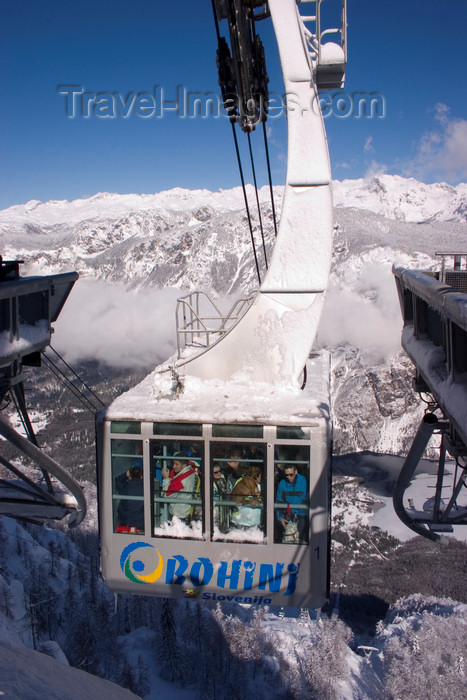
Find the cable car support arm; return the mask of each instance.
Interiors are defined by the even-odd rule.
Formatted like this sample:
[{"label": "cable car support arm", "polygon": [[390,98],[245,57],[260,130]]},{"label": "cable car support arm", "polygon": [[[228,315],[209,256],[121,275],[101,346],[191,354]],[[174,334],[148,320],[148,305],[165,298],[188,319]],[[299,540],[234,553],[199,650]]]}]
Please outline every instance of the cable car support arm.
[{"label": "cable car support arm", "polygon": [[[278,45],[286,98],[288,141],[287,172],[280,224],[271,260],[252,305],[236,325],[209,348],[181,360],[176,365],[187,374],[204,379],[216,378],[226,380],[239,371],[248,371],[256,381],[279,382],[300,387],[300,378],[316,335],[329,274],[332,249],[332,204],[330,167],[325,130],[317,96],[317,53],[309,44],[310,31],[305,26],[294,0],[269,0],[266,11],[271,17]],[[267,110],[267,75],[259,40],[254,30],[255,17],[254,11],[261,3],[236,0],[225,2],[218,0],[213,3],[216,13],[216,26],[219,43],[218,58],[219,76],[224,103],[231,106],[229,113],[231,120],[249,134],[261,120],[264,126]],[[232,53],[220,33],[219,25],[225,18],[228,22]],[[318,36],[314,44],[321,44]]]}]

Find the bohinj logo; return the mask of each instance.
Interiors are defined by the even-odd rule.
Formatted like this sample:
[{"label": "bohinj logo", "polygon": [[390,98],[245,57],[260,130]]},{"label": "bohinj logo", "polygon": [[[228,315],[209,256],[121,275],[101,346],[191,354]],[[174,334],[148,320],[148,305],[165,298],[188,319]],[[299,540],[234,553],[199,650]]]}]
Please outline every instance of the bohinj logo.
[{"label": "bohinj logo", "polygon": [[[221,589],[249,591],[256,587],[263,591],[268,590],[272,593],[281,593],[281,582],[286,584],[282,595],[289,596],[295,592],[300,563],[278,563],[270,564],[239,560],[221,561],[215,564],[207,557],[198,557],[191,565],[184,555],[172,555],[165,563],[159,551],[151,544],[140,542],[127,545],[121,552],[120,565],[123,573],[132,582],[143,584],[154,583],[160,579],[165,567],[165,576],[161,582],[170,585],[183,585],[187,583],[195,588],[211,584]],[[197,595],[191,588],[190,592]]]},{"label": "bohinj logo", "polygon": [[[152,583],[159,579],[163,569],[163,559],[159,552],[151,545],[147,543],[132,543],[123,549],[120,559],[120,565],[123,572],[128,579],[137,583]],[[148,562],[144,562],[140,557],[142,553],[136,551],[150,547],[154,551],[150,553],[153,560],[154,567],[150,572],[142,573],[149,568]],[[157,564],[156,561],[156,552],[157,554]],[[136,558],[135,553],[138,555]]]}]

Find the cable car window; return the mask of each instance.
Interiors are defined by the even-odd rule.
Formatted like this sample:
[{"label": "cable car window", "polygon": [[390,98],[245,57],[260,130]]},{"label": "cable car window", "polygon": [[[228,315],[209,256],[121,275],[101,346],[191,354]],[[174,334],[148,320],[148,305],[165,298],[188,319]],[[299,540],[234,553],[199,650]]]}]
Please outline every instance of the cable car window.
[{"label": "cable car window", "polygon": [[261,439],[263,438],[263,426],[259,425],[225,424],[212,424],[212,437],[242,438]]},{"label": "cable car window", "polygon": [[204,466],[203,442],[191,442],[176,440],[152,440],[151,445],[151,480],[153,492],[152,496],[154,535],[162,537],[201,539],[203,527],[202,506],[202,477]]},{"label": "cable car window", "polygon": [[275,488],[274,518],[275,526],[274,538],[276,543],[289,544],[309,544],[309,500],[310,468],[310,446],[299,446],[277,445],[275,452],[274,472]]},{"label": "cable car window", "polygon": [[143,475],[143,443],[139,440],[111,439],[111,459],[113,498],[113,524],[114,532],[123,533],[144,534],[144,498]]},{"label": "cable car window", "polygon": [[202,424],[171,423],[154,423],[153,424],[153,435],[164,435],[185,436],[202,437]]},{"label": "cable car window", "polygon": [[310,440],[310,427],[304,428],[292,426],[277,426],[277,439],[296,440]]},{"label": "cable car window", "polygon": [[133,421],[111,421],[111,428],[110,426],[111,433],[139,434],[141,433],[141,423]]},{"label": "cable car window", "polygon": [[264,543],[266,534],[266,447],[265,443],[218,442],[211,443],[211,476],[212,490],[213,540],[241,542]]}]

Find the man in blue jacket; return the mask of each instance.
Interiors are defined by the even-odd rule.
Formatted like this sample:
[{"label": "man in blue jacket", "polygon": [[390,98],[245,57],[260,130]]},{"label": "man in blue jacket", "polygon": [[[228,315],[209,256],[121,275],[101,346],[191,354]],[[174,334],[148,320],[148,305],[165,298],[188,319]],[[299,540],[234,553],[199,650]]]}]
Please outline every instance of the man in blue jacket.
[{"label": "man in blue jacket", "polygon": [[[295,522],[298,536],[298,543],[306,543],[308,539],[307,525],[308,521],[308,494],[306,478],[302,475],[298,473],[296,466],[292,463],[287,463],[284,467],[284,478],[279,481],[276,497],[276,502],[287,504],[287,509],[277,509],[277,518],[285,533],[290,522]],[[282,542],[292,542],[294,539],[283,538]],[[307,507],[304,508],[298,508],[298,505]]]}]

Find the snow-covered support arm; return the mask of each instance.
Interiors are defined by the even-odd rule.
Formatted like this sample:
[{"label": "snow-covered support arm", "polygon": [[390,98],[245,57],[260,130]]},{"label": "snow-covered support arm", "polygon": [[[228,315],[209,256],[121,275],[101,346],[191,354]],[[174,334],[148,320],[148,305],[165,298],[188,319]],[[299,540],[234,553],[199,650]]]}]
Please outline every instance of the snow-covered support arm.
[{"label": "snow-covered support arm", "polygon": [[205,379],[216,378],[228,381],[233,375],[251,376],[255,381],[276,382],[297,385],[316,335],[329,273],[332,249],[332,211],[331,176],[326,136],[314,78],[314,70],[306,40],[306,31],[294,0],[269,0],[269,7],[278,44],[286,95],[288,134],[287,172],[280,226],[269,270],[251,307],[235,327],[207,350],[188,360],[184,368],[187,374]]}]

